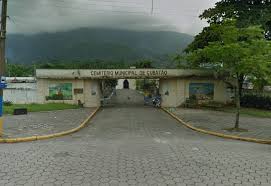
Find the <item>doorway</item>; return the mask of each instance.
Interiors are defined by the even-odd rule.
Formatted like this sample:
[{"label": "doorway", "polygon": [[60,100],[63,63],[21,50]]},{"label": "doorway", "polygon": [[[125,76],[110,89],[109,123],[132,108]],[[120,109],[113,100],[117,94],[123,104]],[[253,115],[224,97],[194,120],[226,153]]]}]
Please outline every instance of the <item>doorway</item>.
[{"label": "doorway", "polygon": [[129,82],[126,78],[123,83],[123,89],[129,89]]}]

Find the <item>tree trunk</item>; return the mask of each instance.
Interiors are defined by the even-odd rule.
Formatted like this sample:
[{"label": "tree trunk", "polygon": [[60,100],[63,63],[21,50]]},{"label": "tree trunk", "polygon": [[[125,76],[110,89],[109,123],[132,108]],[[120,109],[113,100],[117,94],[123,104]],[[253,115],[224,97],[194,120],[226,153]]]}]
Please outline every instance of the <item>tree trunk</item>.
[{"label": "tree trunk", "polygon": [[239,79],[237,76],[236,90],[235,92],[236,96],[235,94],[236,108],[236,116],[235,127],[233,128],[238,129],[239,129],[239,125],[240,113],[240,109],[241,107],[240,103],[241,91],[240,91],[242,87],[240,87],[240,84]]},{"label": "tree trunk", "polygon": [[242,94],[243,86],[244,78],[245,78],[242,74],[240,77],[239,75],[238,81],[239,85],[238,83],[239,87],[238,88],[239,90],[240,99],[243,95]]}]

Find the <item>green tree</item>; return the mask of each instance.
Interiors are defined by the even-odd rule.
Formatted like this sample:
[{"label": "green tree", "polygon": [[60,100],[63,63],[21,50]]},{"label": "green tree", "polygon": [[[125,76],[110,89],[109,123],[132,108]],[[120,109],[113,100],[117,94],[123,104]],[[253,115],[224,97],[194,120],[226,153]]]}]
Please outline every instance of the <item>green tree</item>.
[{"label": "green tree", "polygon": [[150,60],[142,60],[137,62],[133,65],[137,68],[141,68],[144,69],[149,68],[153,68],[152,63],[152,61]]},{"label": "green tree", "polygon": [[253,83],[254,87],[254,91],[255,90],[259,93],[263,93],[264,91],[264,87],[270,83],[271,83],[270,81],[271,80],[266,77],[262,77],[260,78],[250,77],[252,78],[247,78]]},{"label": "green tree", "polygon": [[255,25],[261,25],[266,32],[266,37],[271,39],[271,0],[222,0],[217,2],[214,8],[209,9],[204,11],[200,18],[207,19],[209,23],[219,24],[223,23],[226,19],[237,19],[237,27],[247,27]]},{"label": "green tree", "polygon": [[265,35],[267,39],[271,39],[271,0],[222,0],[216,3],[215,7],[205,10],[200,16],[201,19],[206,19],[212,26],[205,27],[202,32],[197,35],[194,40],[185,50],[187,53],[201,48],[201,49],[208,45],[210,42],[221,41],[221,32],[219,25],[223,23],[229,19],[235,19],[237,22],[237,27],[242,28],[259,25],[265,30]]},{"label": "green tree", "polygon": [[127,62],[126,64],[125,61],[107,61],[99,60],[95,60],[93,61],[55,61],[37,64],[37,68],[46,69],[121,69],[128,68]]},{"label": "green tree", "polygon": [[34,74],[34,66],[28,65],[12,64],[8,64],[7,67],[6,71],[6,75],[12,77],[26,77],[33,76]]},{"label": "green tree", "polygon": [[242,89],[243,80],[247,77],[253,77],[257,79],[264,78],[270,78],[271,70],[271,42],[264,39],[262,32],[264,31],[259,27],[237,28],[235,21],[226,21],[220,25],[215,25],[215,29],[219,29],[221,40],[219,41],[208,43],[208,46],[194,51],[187,54],[186,58],[193,66],[203,68],[211,68],[216,72],[218,76],[223,77],[226,82],[230,82],[235,89],[236,109],[236,116],[235,129],[239,129],[240,101],[240,97]]},{"label": "green tree", "polygon": [[212,24],[212,26],[205,27],[202,31],[202,32],[195,36],[195,37],[194,41],[190,44],[188,46],[184,51],[187,53],[195,50],[204,48],[206,45],[207,47],[210,42],[220,41],[222,40],[221,35],[221,31],[222,33],[221,27],[218,27],[220,26],[216,24]]},{"label": "green tree", "polygon": [[177,56],[176,54],[174,58],[173,56],[173,61],[175,64],[176,68],[185,69],[189,69],[191,68],[191,64],[186,61],[186,59],[185,59],[183,54],[177,54]]}]

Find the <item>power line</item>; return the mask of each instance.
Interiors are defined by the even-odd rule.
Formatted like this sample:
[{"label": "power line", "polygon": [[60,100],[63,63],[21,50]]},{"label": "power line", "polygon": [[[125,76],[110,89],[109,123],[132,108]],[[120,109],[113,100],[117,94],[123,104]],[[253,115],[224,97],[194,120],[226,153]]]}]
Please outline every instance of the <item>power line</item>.
[{"label": "power line", "polygon": [[[172,16],[175,12],[177,16],[178,12],[179,13],[177,9],[164,9],[160,7],[159,9],[159,7],[155,7],[155,1],[153,0],[151,0],[151,8],[150,6],[151,10],[151,15],[153,15],[157,9],[158,10],[161,12],[156,12],[156,14],[163,13],[165,11],[170,11],[170,13]],[[122,5],[103,5],[106,6],[110,6],[119,7],[123,7],[121,6],[127,7],[132,9],[133,8],[145,8],[149,9],[149,7],[144,7],[143,5],[141,6],[136,6],[134,7]],[[194,14],[195,10],[197,12],[201,12],[204,10],[197,8],[189,8],[191,9],[181,10],[187,12],[193,12]],[[98,2],[95,0],[87,0],[85,1]],[[120,3],[120,1],[109,1],[111,2],[115,2],[113,3],[117,2]],[[198,15],[191,15],[194,17],[198,17]],[[102,2],[109,2],[107,1],[99,1]],[[64,0],[57,0],[60,1],[66,1]],[[97,4],[90,4],[93,5],[99,5]]]},{"label": "power line", "polygon": [[[135,5],[139,3],[137,2],[132,2],[122,1],[108,0],[86,0],[84,1],[93,2],[97,2],[95,3],[99,2],[100,4],[100,2],[107,3],[120,3],[131,4]],[[142,2],[144,2],[143,0]]]},{"label": "power line", "polygon": [[152,1],[151,12],[152,16],[153,15],[154,9],[154,0],[150,0]]},{"label": "power line", "polygon": [[[123,13],[127,14],[144,15],[149,15],[147,10],[145,11],[127,11],[117,10],[99,9],[89,9],[89,8],[85,6],[84,8],[71,6],[66,6],[68,5],[59,2],[59,3],[53,5],[49,4],[47,4],[44,6],[51,7],[57,7],[63,9],[69,9],[75,11],[80,11],[80,14],[84,13],[81,11],[86,11],[84,12],[88,14],[87,15],[91,14],[102,13]],[[177,12],[165,12],[164,15],[162,11],[159,12],[153,11],[152,15],[162,15],[166,16],[173,15],[181,17],[198,17],[198,15],[184,14],[180,14]],[[14,4],[17,6],[25,7],[24,5]],[[94,12],[90,12],[90,11],[94,11]]]},{"label": "power line", "polygon": [[[116,10],[100,9],[87,9],[89,8],[85,6],[85,8],[77,7],[68,6],[65,4],[58,3],[58,4],[51,5],[49,4],[45,4],[42,6],[52,7],[50,8],[56,7],[66,9],[78,10],[82,11],[80,10],[87,11],[96,11],[109,12],[124,13],[147,13],[142,11],[141,12],[139,11],[126,11]],[[15,6],[25,7],[25,8],[28,6],[15,4]],[[121,8],[120,6],[119,8]]]},{"label": "power line", "polygon": [[[109,7],[124,8],[141,8],[145,7],[141,5],[142,6],[132,6],[134,7],[129,6],[126,4],[113,5],[111,4],[103,4],[99,2],[100,3],[83,3],[87,5],[92,5],[96,6],[97,5],[101,5],[105,7]],[[66,0],[56,0],[56,2],[60,2],[65,3],[68,1]],[[114,1],[117,2],[118,4],[118,1]],[[90,2],[89,0],[88,2]]]}]

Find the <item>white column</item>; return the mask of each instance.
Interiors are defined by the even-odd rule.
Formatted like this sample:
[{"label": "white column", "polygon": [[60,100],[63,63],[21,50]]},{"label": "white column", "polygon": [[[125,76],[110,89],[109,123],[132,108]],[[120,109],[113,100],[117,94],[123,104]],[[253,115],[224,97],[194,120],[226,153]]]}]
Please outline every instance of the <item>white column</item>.
[{"label": "white column", "polygon": [[161,79],[159,85],[160,83],[159,91],[161,95],[162,100],[162,104],[161,102],[162,107],[176,107],[176,90],[177,86],[176,80],[168,79]]},{"label": "white column", "polygon": [[37,103],[44,104],[46,99],[46,95],[47,97],[49,93],[47,92],[49,92],[48,89],[48,80],[46,79],[37,79]]},{"label": "white column", "polygon": [[99,80],[85,80],[84,83],[84,106],[87,107],[97,107],[101,105],[100,98],[101,100],[101,95],[100,84]]}]

